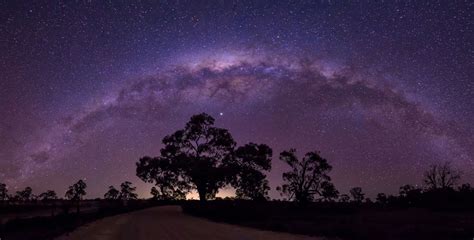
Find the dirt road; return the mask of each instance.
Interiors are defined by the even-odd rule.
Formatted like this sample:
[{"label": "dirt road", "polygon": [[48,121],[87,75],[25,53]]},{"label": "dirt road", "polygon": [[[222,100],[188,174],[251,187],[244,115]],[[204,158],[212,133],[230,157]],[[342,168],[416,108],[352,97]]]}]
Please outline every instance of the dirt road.
[{"label": "dirt road", "polygon": [[149,240],[153,239],[168,240],[274,240],[299,240],[322,239],[283,233],[278,233],[253,229],[226,224],[214,222],[184,214],[179,206],[165,206],[152,208],[102,219],[79,228],[70,234],[57,238],[61,240],[81,240],[85,239],[92,240],[120,240],[124,239],[141,240]]}]

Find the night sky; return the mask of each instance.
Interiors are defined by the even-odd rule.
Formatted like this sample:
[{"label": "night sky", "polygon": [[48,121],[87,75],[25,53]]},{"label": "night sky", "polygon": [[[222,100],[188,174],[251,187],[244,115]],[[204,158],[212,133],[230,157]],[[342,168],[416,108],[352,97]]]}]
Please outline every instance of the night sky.
[{"label": "night sky", "polygon": [[51,188],[62,196],[69,185],[81,178],[88,182],[87,197],[101,197],[108,187],[129,180],[136,184],[141,197],[149,196],[150,187],[135,176],[135,164],[142,155],[158,155],[162,137],[183,127],[192,114],[206,112],[215,117],[217,126],[229,129],[239,145],[249,142],[265,143],[274,149],[273,168],[269,175],[272,198],[279,195],[274,189],[281,182],[281,173],[287,168],[278,158],[280,151],[295,147],[300,155],[317,149],[334,167],[331,175],[337,188],[343,193],[358,185],[371,197],[378,192],[396,193],[402,184],[422,184],[422,172],[431,164],[449,161],[464,172],[462,182],[474,183],[474,47],[473,19],[474,5],[472,1],[395,1],[371,3],[367,1],[248,1],[160,1],[154,3],[141,1],[38,1],[26,2],[1,0],[0,5],[0,182],[6,183],[12,192],[30,185],[36,194]]}]

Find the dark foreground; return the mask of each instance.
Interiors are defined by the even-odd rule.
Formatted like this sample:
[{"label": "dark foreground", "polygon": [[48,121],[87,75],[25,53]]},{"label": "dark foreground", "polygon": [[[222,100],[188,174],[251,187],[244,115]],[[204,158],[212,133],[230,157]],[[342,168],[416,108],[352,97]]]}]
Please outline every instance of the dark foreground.
[{"label": "dark foreground", "polygon": [[375,205],[368,205],[362,206],[341,203],[327,204],[317,203],[302,207],[286,202],[264,202],[260,203],[243,201],[212,201],[202,206],[197,202],[186,202],[183,207],[185,212],[196,216],[205,217],[212,220],[262,229],[316,236],[324,236],[332,238],[353,239],[438,239],[474,239],[474,210],[440,210],[416,208],[385,208]]},{"label": "dark foreground", "polygon": [[5,206],[0,213],[0,218],[2,222],[0,226],[0,239],[5,240],[19,240],[40,239],[42,240],[53,239],[59,236],[70,232],[85,224],[95,221],[102,218],[119,214],[151,207],[167,203],[139,200],[130,202],[125,205],[123,202],[111,202],[100,200],[102,201],[91,201],[81,208],[79,214],[76,211],[76,207],[70,206],[66,212],[61,206],[57,206],[54,211],[56,215],[52,216],[52,209],[47,206],[31,206],[27,207],[19,206],[12,206],[21,209],[21,211],[10,212],[17,209],[5,209]]},{"label": "dark foreground", "polygon": [[[201,205],[198,201],[173,202],[147,201],[141,200],[124,203],[99,200],[82,206],[80,214],[76,213],[74,208],[64,211],[59,207],[55,210],[55,216],[51,216],[51,210],[40,206],[33,206],[8,209],[4,207],[0,212],[0,236],[1,240],[32,239],[53,239],[59,236],[66,239],[93,239],[92,236],[102,236],[97,239],[136,239],[151,237],[162,239],[197,239],[193,236],[200,236],[204,239],[239,239],[244,236],[248,239],[306,239],[300,236],[270,233],[249,229],[251,228],[311,236],[326,237],[330,239],[453,239],[474,239],[474,209],[459,207],[447,210],[432,208],[385,207],[375,204],[331,203],[313,203],[302,207],[293,203],[276,201],[264,202],[214,200]],[[137,211],[147,208],[169,204],[180,205],[188,215],[182,214],[179,207],[153,208],[149,210]],[[215,221],[250,227],[245,228],[212,222],[189,216],[190,215],[207,218]],[[73,233],[66,238],[68,233]]]},{"label": "dark foreground", "polygon": [[112,240],[148,240],[152,239],[167,240],[317,240],[322,238],[316,238],[285,233],[278,233],[258,230],[254,228],[247,228],[234,225],[213,222],[205,219],[183,214],[180,206],[161,206],[109,217],[99,220],[81,227],[69,234],[61,236],[58,240],[80,240],[89,239]]}]

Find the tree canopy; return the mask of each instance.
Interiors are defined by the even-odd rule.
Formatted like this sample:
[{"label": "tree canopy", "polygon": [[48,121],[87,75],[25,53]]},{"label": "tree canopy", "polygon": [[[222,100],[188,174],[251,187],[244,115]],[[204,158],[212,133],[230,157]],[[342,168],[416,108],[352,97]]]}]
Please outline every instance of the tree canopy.
[{"label": "tree canopy", "polygon": [[69,187],[65,195],[66,198],[71,200],[75,200],[77,201],[82,200],[83,196],[87,195],[85,190],[87,187],[87,185],[82,179],[70,186]]},{"label": "tree canopy", "polygon": [[121,187],[120,194],[120,199],[124,200],[128,200],[137,199],[137,195],[138,196],[135,192],[136,191],[136,187],[133,187],[131,182],[127,181],[125,181],[119,186]]},{"label": "tree canopy", "polygon": [[283,173],[283,179],[285,182],[282,186],[278,188],[282,195],[289,197],[289,199],[295,200],[302,203],[314,200],[314,195],[323,195],[323,187],[328,185],[331,180],[330,176],[327,174],[331,171],[332,167],[326,159],[322,158],[317,151],[306,153],[304,157],[299,161],[297,157],[295,148],[288,151],[283,151],[280,155],[280,159],[290,166],[291,170]]},{"label": "tree canopy", "polygon": [[39,195],[39,198],[43,201],[48,201],[57,199],[57,195],[55,191],[51,190],[48,190],[44,192]]},{"label": "tree canopy", "polygon": [[186,193],[189,192],[190,187],[180,175],[180,168],[173,162],[171,158],[156,157],[154,158],[146,156],[139,159],[139,160],[136,164],[136,173],[139,178],[145,182],[154,183],[156,186],[154,193],[154,198],[161,200],[181,199],[185,199]]},{"label": "tree canopy", "polygon": [[236,143],[228,130],[214,126],[215,119],[204,112],[191,117],[183,129],[177,131],[163,138],[162,142],[164,146],[160,151],[160,157],[142,157],[137,163],[137,176],[145,182],[155,183],[156,187],[153,192],[157,199],[182,199],[190,190],[196,190],[201,201],[214,198],[219,189],[229,184],[235,187],[238,195],[243,198],[255,199],[260,198],[265,198],[269,189],[265,174],[260,171],[269,171],[271,167],[271,150],[267,145],[250,143],[235,150]]},{"label": "tree canopy", "polygon": [[108,191],[104,194],[104,198],[108,200],[115,200],[119,199],[120,193],[119,189],[118,191],[114,186],[109,186],[109,187]]},{"label": "tree canopy", "polygon": [[22,201],[26,201],[31,200],[32,196],[33,196],[32,193],[32,188],[30,187],[25,187],[25,189],[21,191],[17,191],[16,194],[17,198]]},{"label": "tree canopy", "polygon": [[236,190],[236,194],[237,198],[256,200],[264,200],[268,198],[268,192],[270,189],[268,181],[263,171],[269,171],[271,168],[272,149],[264,144],[249,143],[240,147],[236,150],[231,162],[230,167],[235,171],[234,178],[232,185]]}]

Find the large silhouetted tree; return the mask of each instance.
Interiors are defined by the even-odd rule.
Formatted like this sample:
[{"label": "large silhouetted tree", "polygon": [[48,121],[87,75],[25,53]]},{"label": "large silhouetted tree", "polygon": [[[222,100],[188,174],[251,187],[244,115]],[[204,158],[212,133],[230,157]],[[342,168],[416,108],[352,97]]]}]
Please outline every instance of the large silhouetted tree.
[{"label": "large silhouetted tree", "polygon": [[437,164],[431,165],[429,169],[424,173],[424,182],[430,190],[444,189],[453,188],[457,185],[461,177],[461,172],[451,167],[450,161],[443,164]]},{"label": "large silhouetted tree", "polygon": [[292,199],[302,203],[308,202],[313,200],[315,195],[322,195],[323,186],[332,180],[328,174],[331,171],[332,167],[327,161],[319,155],[319,152],[309,152],[304,156],[302,160],[298,160],[295,149],[290,149],[289,151],[285,151],[280,154],[280,159],[286,163],[291,167],[290,171],[283,173],[283,180],[286,182],[282,186],[278,188],[282,195],[285,195]]},{"label": "large silhouetted tree", "polygon": [[8,189],[6,185],[7,184],[1,183],[0,183],[0,201],[6,201],[8,198]]},{"label": "large silhouetted tree", "polygon": [[70,186],[66,192],[65,197],[70,200],[76,202],[77,212],[78,214],[80,211],[80,202],[82,199],[86,194],[85,188],[86,190],[87,186],[87,185],[82,179]]},{"label": "large silhouetted tree", "polygon": [[130,200],[137,199],[137,195],[138,196],[135,192],[136,191],[136,187],[133,187],[131,182],[127,181],[125,181],[120,185],[121,189],[120,194],[120,199],[125,200]]},{"label": "large silhouetted tree", "polygon": [[235,171],[234,178],[231,185],[236,189],[236,194],[238,198],[257,200],[264,200],[268,198],[268,191],[270,188],[266,176],[262,171],[269,171],[271,168],[272,149],[264,144],[250,143],[236,149],[234,156],[230,162],[230,168]]},{"label": "large silhouetted tree", "polygon": [[146,182],[153,183],[156,185],[155,199],[161,200],[184,199],[190,187],[180,175],[180,169],[179,167],[172,158],[157,157],[153,158],[146,156],[140,159],[136,164],[136,173],[139,178]]},{"label": "large silhouetted tree", "polygon": [[364,199],[365,194],[362,192],[362,188],[358,187],[353,187],[355,188],[350,189],[350,193],[354,201],[358,203],[361,203]]},{"label": "large silhouetted tree", "polygon": [[108,200],[118,200],[120,195],[120,191],[118,190],[113,186],[109,186],[109,187],[108,191],[104,194],[104,198]]},{"label": "large silhouetted tree", "polygon": [[[193,189],[197,190],[201,201],[206,201],[206,199],[213,198],[220,188],[228,184],[231,180],[230,168],[225,163],[227,158],[232,157],[235,142],[230,133],[225,129],[214,127],[214,118],[205,113],[196,115],[192,116],[190,120],[183,129],[165,137],[162,141],[164,145],[160,152],[160,157],[156,158],[142,158],[137,164],[137,175],[142,179],[146,181],[157,182],[157,175],[168,173],[176,178],[172,180],[184,185],[178,187],[185,190]],[[169,162],[170,166],[162,171],[159,162]]]}]

